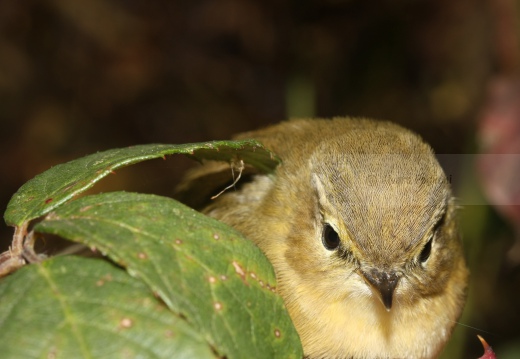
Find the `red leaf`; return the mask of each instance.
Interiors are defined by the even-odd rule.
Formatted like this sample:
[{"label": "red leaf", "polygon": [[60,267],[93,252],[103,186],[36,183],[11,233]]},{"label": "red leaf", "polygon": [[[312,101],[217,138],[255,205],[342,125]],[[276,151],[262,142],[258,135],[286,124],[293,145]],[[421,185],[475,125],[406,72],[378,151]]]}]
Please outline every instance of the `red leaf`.
[{"label": "red leaf", "polygon": [[484,348],[484,355],[477,359],[496,359],[496,356],[492,349],[492,347],[488,345],[488,343],[479,335],[477,335],[477,336],[481,342]]}]

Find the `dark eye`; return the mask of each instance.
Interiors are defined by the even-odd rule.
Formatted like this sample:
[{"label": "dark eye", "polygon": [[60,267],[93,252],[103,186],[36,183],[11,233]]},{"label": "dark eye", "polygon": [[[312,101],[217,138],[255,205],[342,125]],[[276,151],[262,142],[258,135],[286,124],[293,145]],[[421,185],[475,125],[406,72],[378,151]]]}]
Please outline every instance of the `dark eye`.
[{"label": "dark eye", "polygon": [[327,250],[333,250],[337,249],[340,243],[340,239],[338,234],[329,224],[325,224],[323,228],[322,237],[322,242],[324,246]]},{"label": "dark eye", "polygon": [[432,247],[433,236],[431,236],[429,240],[424,247],[419,255],[419,261],[422,263],[426,262],[430,256]]}]

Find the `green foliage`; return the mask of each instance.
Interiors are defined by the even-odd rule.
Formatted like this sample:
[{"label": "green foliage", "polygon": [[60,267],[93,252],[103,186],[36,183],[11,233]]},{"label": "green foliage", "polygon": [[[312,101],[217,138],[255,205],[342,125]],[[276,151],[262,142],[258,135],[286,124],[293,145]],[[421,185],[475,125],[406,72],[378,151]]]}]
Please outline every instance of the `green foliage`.
[{"label": "green foliage", "polygon": [[167,309],[153,295],[144,283],[136,280],[124,271],[105,261],[70,256],[53,258],[38,265],[27,266],[2,281],[0,288],[2,303],[0,307],[0,322],[2,330],[0,337],[0,346],[3,358],[82,358],[121,357],[135,358],[139,357],[154,358],[216,358],[210,347],[201,334],[194,331],[187,322]]},{"label": "green foliage", "polygon": [[215,142],[177,145],[151,144],[111,150],[94,154],[63,164],[58,165],[39,175],[22,186],[9,203],[4,218],[8,225],[19,226],[24,222],[40,217],[89,188],[116,169],[147,160],[162,157],[173,154],[185,154],[198,159],[220,160],[230,162],[239,158],[262,171],[267,172],[275,168],[278,162],[274,154],[268,151],[255,141],[250,140],[242,141],[213,141]]},{"label": "green foliage", "polygon": [[[141,357],[146,358],[207,358],[216,357],[239,358],[302,358],[302,351],[298,336],[276,290],[275,276],[270,264],[257,247],[232,228],[199,213],[169,198],[133,193],[117,192],[73,198],[116,168],[167,154],[182,153],[197,157],[233,161],[241,160],[263,171],[271,171],[279,163],[272,154],[253,141],[227,142],[205,144],[139,146],[95,154],[55,167],[26,183],[13,198],[5,215],[6,223],[17,225],[19,233],[32,220],[45,215],[32,229],[38,233],[50,233],[85,245],[100,252],[113,261],[75,257],[55,257],[37,264],[28,265],[0,281],[0,350],[3,358],[38,358],[51,356],[57,358]],[[33,232],[24,238],[26,248]]]}]

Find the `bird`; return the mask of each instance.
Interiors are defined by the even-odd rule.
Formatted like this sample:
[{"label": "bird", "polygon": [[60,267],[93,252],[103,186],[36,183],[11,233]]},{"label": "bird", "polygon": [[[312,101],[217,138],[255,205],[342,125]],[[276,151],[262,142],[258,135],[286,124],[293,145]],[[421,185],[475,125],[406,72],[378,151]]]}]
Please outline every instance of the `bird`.
[{"label": "bird", "polygon": [[208,162],[190,172],[178,187],[179,198],[195,208],[237,229],[260,248],[272,264],[276,275],[277,287],[301,340],[305,358],[311,359],[328,358],[436,358],[447,342],[465,304],[469,272],[465,262],[462,241],[457,222],[457,206],[446,175],[438,162],[432,149],[419,135],[394,123],[363,118],[338,117],[329,119],[295,119],[237,135],[235,139],[255,139],[281,158],[281,163],[272,174],[260,173],[246,167],[240,181],[232,188],[211,201],[207,195],[227,186],[230,179],[229,164]]}]

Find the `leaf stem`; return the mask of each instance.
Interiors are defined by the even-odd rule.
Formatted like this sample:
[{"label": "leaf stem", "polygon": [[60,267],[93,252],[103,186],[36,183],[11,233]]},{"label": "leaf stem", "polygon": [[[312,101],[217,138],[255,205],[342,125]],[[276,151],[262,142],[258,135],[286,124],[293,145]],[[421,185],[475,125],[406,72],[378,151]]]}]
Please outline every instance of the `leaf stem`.
[{"label": "leaf stem", "polygon": [[0,254],[0,278],[11,273],[27,263],[23,257],[24,245],[24,240],[27,233],[27,229],[29,222],[25,221],[19,226],[15,226],[15,232],[13,236],[12,246],[6,251]]}]

